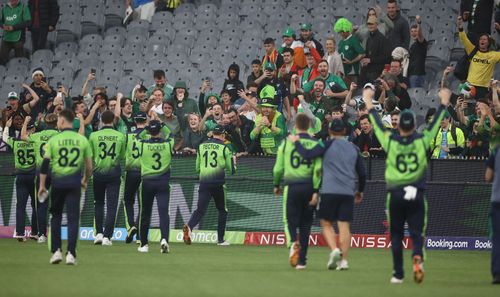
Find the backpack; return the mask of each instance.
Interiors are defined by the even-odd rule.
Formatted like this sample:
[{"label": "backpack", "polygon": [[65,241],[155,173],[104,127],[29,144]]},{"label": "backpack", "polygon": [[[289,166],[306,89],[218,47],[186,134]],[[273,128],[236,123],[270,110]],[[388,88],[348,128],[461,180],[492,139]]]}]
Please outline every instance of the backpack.
[{"label": "backpack", "polygon": [[465,81],[467,78],[471,60],[480,48],[476,47],[475,47],[469,55],[466,54],[460,58],[456,65],[454,72],[455,77],[461,81]]}]

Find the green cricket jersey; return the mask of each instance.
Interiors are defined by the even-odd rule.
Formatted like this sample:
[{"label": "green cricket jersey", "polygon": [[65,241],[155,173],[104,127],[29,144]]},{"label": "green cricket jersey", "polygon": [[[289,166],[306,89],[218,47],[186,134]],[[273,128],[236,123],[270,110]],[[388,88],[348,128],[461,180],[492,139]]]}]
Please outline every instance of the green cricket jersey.
[{"label": "green cricket jersey", "polygon": [[[354,35],[350,35],[347,39],[343,39],[339,41],[338,47],[338,51],[342,58],[344,58],[348,60],[352,60],[356,58],[359,54],[365,54],[365,50],[359,41]],[[359,62],[352,64],[347,64],[343,63],[345,75],[359,75]]]},{"label": "green cricket jersey", "polygon": [[[288,140],[286,140],[279,146],[275,164],[273,170],[273,182],[275,186],[279,186],[281,179],[284,178],[284,183],[287,185],[291,184],[312,183],[315,191],[319,190],[321,183],[322,161],[321,157],[317,157],[313,159],[304,159],[297,151],[295,145]],[[320,142],[306,133],[300,134],[299,140],[303,147],[307,149],[311,149],[320,143]]]},{"label": "green cricket jersey", "polygon": [[35,169],[36,155],[34,146],[32,142],[24,141],[14,138],[8,138],[7,143],[12,149],[14,154],[15,166],[16,174],[33,174]]},{"label": "green cricket jersey", "polygon": [[25,28],[19,29],[18,26],[26,22],[31,21],[31,16],[30,12],[29,7],[21,2],[20,2],[14,7],[12,7],[8,4],[4,5],[0,13],[0,24],[5,25],[14,26],[14,31],[3,31],[3,40],[10,42],[18,42],[21,38],[22,35]]},{"label": "green cricket jersey", "polygon": [[385,176],[388,189],[400,188],[411,185],[421,189],[425,188],[425,178],[428,161],[427,160],[431,142],[435,136],[440,126],[441,121],[444,116],[444,106],[440,106],[434,119],[428,129],[424,130],[422,135],[415,133],[408,137],[401,137],[397,133],[385,128],[376,110],[372,109],[369,114],[370,120],[373,124],[374,132],[382,147],[387,154]]},{"label": "green cricket jersey", "polygon": [[210,138],[210,139],[200,145],[198,149],[196,161],[196,171],[199,173],[200,183],[211,184],[225,184],[225,170],[234,175],[235,169],[230,148],[221,141],[217,139]]},{"label": "green cricket jersey", "polygon": [[94,175],[100,178],[115,178],[121,176],[121,170],[120,163],[125,153],[125,149],[126,139],[124,134],[115,130],[111,127],[103,127],[101,130],[91,133],[89,140],[94,158]]},{"label": "green cricket jersey", "polygon": [[92,150],[88,140],[83,136],[69,129],[66,129],[51,137],[44,147],[45,153],[44,159],[50,159],[50,166],[52,178],[52,186],[60,188],[73,188],[81,186],[82,171],[85,166],[85,160],[88,158],[92,158]]},{"label": "green cricket jersey", "polygon": [[59,133],[56,129],[48,129],[28,135],[28,141],[32,143],[33,143],[35,152],[36,152],[36,170],[39,171],[41,167],[45,153],[44,152],[44,147],[51,137]]},{"label": "green cricket jersey", "polygon": [[141,172],[141,176],[143,179],[158,180],[164,180],[166,183],[170,177],[170,173],[174,142],[173,138],[166,138],[168,139],[160,138],[153,138],[146,140],[140,140],[141,144],[140,148],[141,154],[140,160]]},{"label": "green cricket jersey", "polygon": [[[326,88],[329,88],[332,92],[337,93],[347,90],[347,85],[346,87],[345,83],[340,77],[330,73],[326,79],[324,79],[324,80],[326,84]],[[309,92],[313,89],[315,80],[322,78],[319,76],[314,79],[310,81],[303,85],[303,89],[304,93],[308,93]]]},{"label": "green cricket jersey", "polygon": [[146,134],[140,134],[144,129],[139,129],[134,132],[127,133],[126,138],[126,143],[125,162],[125,166],[127,171],[141,171],[140,152],[140,147],[141,145],[139,135],[142,135],[143,139],[148,139],[150,135]]}]

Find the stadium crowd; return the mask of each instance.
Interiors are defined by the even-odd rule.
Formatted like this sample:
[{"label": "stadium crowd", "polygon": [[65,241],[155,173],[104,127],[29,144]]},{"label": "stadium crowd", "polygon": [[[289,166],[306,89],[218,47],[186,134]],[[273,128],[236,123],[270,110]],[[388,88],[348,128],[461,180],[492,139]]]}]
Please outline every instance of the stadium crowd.
[{"label": "stadium crowd", "polygon": [[[280,143],[290,131],[297,113],[305,112],[315,124],[310,133],[321,139],[327,138],[327,126],[334,118],[341,118],[349,127],[348,139],[359,147],[364,155],[383,157],[384,152],[374,135],[361,94],[363,88],[372,88],[376,93],[375,105],[387,127],[396,127],[400,111],[412,108],[421,98],[412,89],[425,87],[426,61],[428,43],[421,27],[422,19],[418,14],[411,25],[401,13],[396,0],[388,0],[385,10],[378,6],[368,10],[364,23],[358,25],[345,18],[338,19],[333,26],[342,39],[337,40],[331,35],[323,45],[318,41],[311,23],[302,23],[299,28],[283,28],[281,42],[267,37],[263,42],[265,55],[252,61],[250,76],[242,77],[240,66],[234,63],[227,66],[227,77],[214,79],[224,79],[223,90],[214,90],[214,80],[209,78],[202,80],[197,99],[185,82],[172,77],[168,79],[164,70],[155,70],[150,81],[141,82],[128,94],[108,95],[105,86],[88,87],[96,77],[95,70],[91,68],[81,91],[73,89],[69,91],[61,82],[55,86],[48,84],[43,67],[34,69],[31,82],[23,82],[23,91],[19,94],[13,91],[8,94],[7,107],[2,110],[1,129],[11,117],[10,137],[19,137],[25,116],[31,117],[36,130],[44,130],[47,115],[69,108],[79,115],[74,123],[74,129],[88,136],[102,127],[101,116],[107,109],[115,113],[115,128],[123,133],[132,132],[137,128],[133,117],[139,112],[147,113],[148,118],[161,120],[172,132],[177,153],[194,154],[216,125],[223,125],[227,134],[226,141],[235,155],[256,154],[274,155]],[[498,100],[499,84],[493,77],[496,64],[500,59],[494,40],[490,37],[493,12],[493,1],[479,1],[479,5],[472,7],[472,1],[462,1],[457,27],[458,36],[470,58],[470,65],[452,99],[452,103],[429,152],[434,158],[465,157],[487,157],[490,151],[500,140],[500,104]],[[30,30],[34,49],[45,48],[47,33],[55,29],[59,11],[57,1],[30,1],[27,6],[16,0],[11,0],[2,9],[0,23],[4,30],[0,54],[0,63],[5,64],[12,48],[17,56],[23,56],[22,48],[26,30]],[[443,70],[442,86],[448,86],[448,77],[455,71],[451,66]],[[435,109],[430,108],[420,129],[424,128],[432,119]],[[163,1],[154,1],[158,11],[174,9],[164,5]],[[4,143],[0,143],[0,150],[10,150]],[[497,12],[495,28],[499,29]],[[468,22],[467,31],[463,26],[464,21]]]}]

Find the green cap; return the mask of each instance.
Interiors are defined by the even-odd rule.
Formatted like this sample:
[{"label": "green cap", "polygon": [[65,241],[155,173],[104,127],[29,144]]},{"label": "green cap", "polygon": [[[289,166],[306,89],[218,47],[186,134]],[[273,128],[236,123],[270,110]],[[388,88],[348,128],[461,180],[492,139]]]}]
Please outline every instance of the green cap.
[{"label": "green cap", "polygon": [[276,66],[275,64],[268,61],[264,64],[264,69],[271,69],[272,71],[276,70]]},{"label": "green cap", "polygon": [[312,28],[312,24],[308,23],[305,23],[301,25],[300,28],[302,30],[306,30],[310,31]]},{"label": "green cap", "polygon": [[284,32],[282,36],[285,37],[293,37],[295,35],[295,31],[290,27],[287,27]]},{"label": "green cap", "polygon": [[174,86],[174,89],[187,89],[187,86],[185,82],[183,81],[177,81]]}]

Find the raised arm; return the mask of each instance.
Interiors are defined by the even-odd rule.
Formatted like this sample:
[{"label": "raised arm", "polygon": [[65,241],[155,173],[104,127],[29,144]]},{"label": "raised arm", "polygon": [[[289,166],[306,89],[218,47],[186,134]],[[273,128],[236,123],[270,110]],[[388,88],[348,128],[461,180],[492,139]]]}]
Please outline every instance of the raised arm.
[{"label": "raised arm", "polygon": [[32,99],[30,102],[23,105],[23,109],[28,113],[31,113],[32,108],[38,104],[40,98],[39,97],[37,93],[28,85],[24,83],[22,85],[23,89],[24,88],[29,92],[32,98]]},{"label": "raised arm", "polygon": [[345,98],[344,104],[349,105],[347,106],[355,107],[356,105],[356,101],[353,99],[352,98],[353,93],[356,89],[357,88],[357,84],[355,82],[351,82],[349,90]]},{"label": "raised arm", "polygon": [[425,144],[429,147],[431,142],[434,138],[438,131],[440,127],[441,122],[444,117],[446,108],[449,104],[452,92],[446,88],[441,88],[438,94],[440,98],[441,104],[436,113],[431,124],[423,132],[425,140]]},{"label": "raised arm", "polygon": [[21,130],[20,135],[21,140],[26,141],[28,141],[28,137],[27,128],[29,121],[30,123],[31,118],[30,116],[26,116],[23,123]]},{"label": "raised arm", "polygon": [[363,90],[363,98],[369,113],[370,122],[372,123],[375,135],[381,145],[385,151],[387,151],[391,132],[385,128],[381,120],[380,116],[375,109],[373,103],[373,98],[375,93],[371,88],[367,88]]},{"label": "raised arm", "polygon": [[86,96],[88,92],[88,85],[90,81],[95,79],[95,74],[91,73],[89,73],[82,87],[81,97],[82,96]]}]

